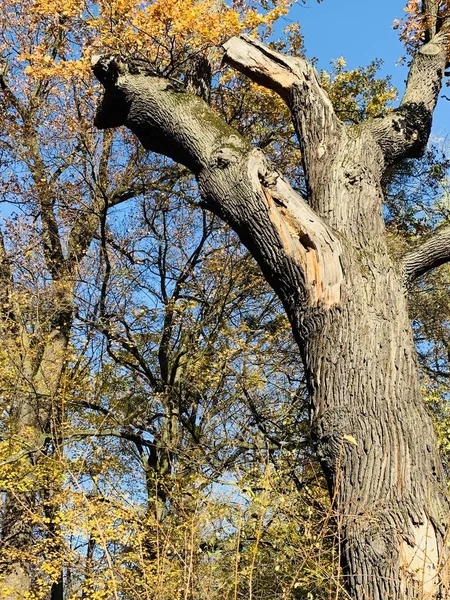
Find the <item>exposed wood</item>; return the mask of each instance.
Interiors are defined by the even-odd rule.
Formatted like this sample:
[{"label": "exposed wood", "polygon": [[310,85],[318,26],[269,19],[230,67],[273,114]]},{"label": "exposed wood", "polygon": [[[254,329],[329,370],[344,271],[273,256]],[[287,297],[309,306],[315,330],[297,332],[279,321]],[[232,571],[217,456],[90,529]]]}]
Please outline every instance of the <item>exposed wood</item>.
[{"label": "exposed wood", "polygon": [[[336,116],[330,100],[320,85],[317,73],[313,66],[302,58],[286,56],[271,49],[259,41],[247,35],[232,38],[224,44],[224,60],[239,71],[256,82],[278,93],[284,100],[291,110],[293,121],[300,144],[310,194],[314,195],[315,187],[315,173],[328,169],[335,149],[343,132],[343,127]],[[314,172],[310,167],[314,164]]]},{"label": "exposed wood", "polygon": [[[291,303],[294,297],[303,303],[310,301],[312,306],[331,305],[339,298],[339,288],[342,275],[340,263],[340,243],[332,231],[310,208],[306,203],[270,165],[261,151],[255,151],[235,130],[224,123],[203,100],[188,92],[174,88],[163,79],[134,72],[133,64],[129,69],[117,60],[105,59],[94,64],[95,73],[106,86],[106,92],[96,118],[96,125],[101,128],[110,126],[111,116],[114,122],[121,121],[134,131],[146,148],[163,153],[191,169],[196,175],[203,201],[208,208],[226,220],[238,233],[244,243],[250,246],[256,259],[274,287],[278,289],[289,281],[289,289],[283,291],[284,302]],[[111,115],[113,101],[117,115]]]},{"label": "exposed wood", "polygon": [[[225,54],[224,60],[255,81],[277,92],[285,101],[291,111],[292,119],[300,145],[308,190],[308,200],[313,209],[334,229],[346,234],[350,238],[360,240],[365,246],[372,245],[383,236],[384,226],[381,216],[382,192],[380,182],[384,159],[379,147],[370,133],[363,130],[346,128],[338,119],[328,97],[320,85],[316,70],[305,59],[286,56],[272,50],[260,42],[248,36],[233,38],[224,45]],[[370,230],[365,226],[369,221],[372,225]]]}]

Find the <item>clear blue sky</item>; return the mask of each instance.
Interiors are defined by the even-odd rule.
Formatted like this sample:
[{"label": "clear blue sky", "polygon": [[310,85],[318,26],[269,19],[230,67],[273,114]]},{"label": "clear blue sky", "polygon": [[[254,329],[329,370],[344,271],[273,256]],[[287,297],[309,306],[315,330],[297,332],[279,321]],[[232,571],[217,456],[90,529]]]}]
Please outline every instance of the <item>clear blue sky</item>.
[{"label": "clear blue sky", "polygon": [[[407,74],[407,67],[398,65],[399,60],[405,53],[404,48],[399,39],[398,31],[394,30],[392,26],[394,20],[403,17],[406,0],[324,0],[319,4],[313,0],[309,0],[306,5],[298,4],[290,12],[289,19],[300,23],[304,37],[308,57],[318,57],[318,68],[329,68],[330,60],[343,56],[347,61],[349,69],[366,65],[374,59],[384,59],[383,74],[390,74],[394,84],[402,95]],[[440,136],[450,132],[448,121],[450,102],[441,99],[435,114],[434,134]],[[443,93],[450,96],[450,91],[444,87]]]}]

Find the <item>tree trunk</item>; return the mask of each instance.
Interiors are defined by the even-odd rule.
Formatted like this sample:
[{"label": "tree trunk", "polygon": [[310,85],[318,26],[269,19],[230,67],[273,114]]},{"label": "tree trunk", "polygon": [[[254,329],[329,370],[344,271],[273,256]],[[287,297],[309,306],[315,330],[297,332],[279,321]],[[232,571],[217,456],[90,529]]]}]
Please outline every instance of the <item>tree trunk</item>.
[{"label": "tree trunk", "polygon": [[[7,600],[20,600],[23,596],[23,592],[32,589],[32,577],[30,560],[27,553],[32,546],[32,527],[28,519],[24,519],[24,515],[33,507],[33,499],[23,493],[19,504],[18,499],[7,493],[3,510],[2,529],[2,553],[4,557],[2,561],[0,587],[1,597]],[[5,553],[5,547],[10,549]]]},{"label": "tree trunk", "polygon": [[449,508],[445,479],[434,429],[421,397],[415,349],[408,313],[406,279],[401,265],[394,264],[389,256],[382,217],[381,160],[379,148],[364,132],[340,140],[330,163],[325,186],[319,170],[316,182],[311,175],[312,203],[317,212],[339,231],[343,251],[341,257],[343,276],[339,302],[328,310],[318,308],[309,314],[301,307],[291,319],[304,361],[310,390],[313,433],[340,527],[343,566],[348,592],[356,600],[448,598],[447,534]]},{"label": "tree trunk", "polygon": [[372,600],[447,597],[446,539],[448,510],[445,482],[433,427],[420,395],[415,352],[405,299],[405,290],[399,270],[391,261],[386,251],[373,253],[368,249],[358,248],[345,252],[344,279],[340,305],[329,312],[320,327],[298,315],[298,324],[294,326],[304,358],[311,395],[312,423],[319,455],[327,480],[340,528],[343,563],[347,589],[354,600]]},{"label": "tree trunk", "polygon": [[226,46],[228,63],[281,94],[290,108],[301,146],[311,207],[338,236],[342,246],[340,296],[330,308],[319,302],[316,307],[287,309],[304,361],[310,390],[313,432],[340,526],[343,564],[347,589],[354,600],[433,598],[449,598],[447,534],[449,509],[445,479],[433,425],[421,398],[415,349],[407,307],[407,283],[415,277],[449,260],[448,230],[441,231],[420,250],[410,253],[403,263],[395,266],[389,256],[383,216],[383,195],[381,181],[386,166],[405,156],[419,156],[426,145],[445,60],[441,37],[437,36],[420,50],[413,62],[406,92],[399,110],[356,128],[343,127],[337,120],[310,64],[279,55],[251,39],[231,40]]},{"label": "tree trunk", "polygon": [[[229,224],[251,252],[284,305],[303,358],[310,390],[312,427],[338,521],[346,586],[353,600],[400,600],[449,598],[447,535],[449,511],[445,480],[433,426],[421,399],[412,330],[408,319],[406,282],[423,267],[423,260],[412,255],[401,265],[394,265],[389,255],[383,216],[382,174],[387,165],[403,156],[417,156],[426,143],[445,58],[437,42],[414,61],[410,86],[400,109],[363,127],[349,128],[339,122],[313,68],[304,59],[284,57],[249,37],[231,40],[225,46],[227,61],[257,82],[277,91],[290,107],[300,143],[308,187],[308,203],[293,190],[264,158],[195,95],[175,88],[161,78],[150,76],[137,64],[108,57],[98,58],[93,71],[106,89],[95,123],[101,128],[125,125],[137,134],[144,147],[166,155],[190,168],[196,176],[203,204]],[[411,90],[425,68],[423,102]],[[449,251],[436,253],[440,263],[450,260]],[[429,86],[434,73],[435,86]]]}]

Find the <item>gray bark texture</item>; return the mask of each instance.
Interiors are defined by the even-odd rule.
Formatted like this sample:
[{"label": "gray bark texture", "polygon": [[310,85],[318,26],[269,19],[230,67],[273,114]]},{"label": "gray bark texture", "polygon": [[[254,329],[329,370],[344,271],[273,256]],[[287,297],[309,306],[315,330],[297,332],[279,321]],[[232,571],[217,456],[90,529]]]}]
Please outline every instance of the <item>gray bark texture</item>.
[{"label": "gray bark texture", "polygon": [[313,431],[339,524],[345,581],[350,597],[356,600],[450,599],[447,543],[449,510],[445,479],[433,427],[420,395],[415,349],[407,309],[407,282],[450,259],[448,231],[441,231],[397,265],[389,256],[382,212],[383,198],[381,179],[386,167],[403,158],[420,156],[426,146],[446,61],[444,32],[435,30],[413,61],[405,95],[399,109],[355,129],[339,122],[312,66],[302,59],[281,55],[248,36],[230,39],[224,46],[224,60],[245,75],[280,94],[290,108],[300,144],[309,193],[306,200],[296,193],[264,156],[218,117],[201,97],[150,74],[137,63],[115,57],[96,57],[93,71],[106,90],[95,120],[98,128],[126,126],[136,134],[146,149],[166,155],[189,168],[195,174],[203,204],[226,222],[238,233],[283,303],[302,354],[310,391]]}]

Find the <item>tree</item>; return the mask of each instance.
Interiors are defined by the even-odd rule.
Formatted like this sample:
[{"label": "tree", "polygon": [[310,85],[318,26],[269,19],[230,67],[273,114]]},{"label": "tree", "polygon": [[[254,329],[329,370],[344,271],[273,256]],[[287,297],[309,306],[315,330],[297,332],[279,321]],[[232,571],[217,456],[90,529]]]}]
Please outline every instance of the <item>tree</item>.
[{"label": "tree", "polygon": [[[128,593],[134,598],[150,589],[159,598],[173,598],[180,587],[197,598],[220,597],[220,590],[234,589],[236,543],[243,554],[239,569],[239,594],[254,580],[254,597],[263,597],[264,556],[275,555],[274,548],[282,537],[290,560],[276,559],[280,573],[276,581],[265,582],[281,596],[282,583],[313,591],[327,585],[324,575],[316,582],[299,567],[303,561],[310,567],[317,561],[321,547],[316,538],[314,547],[302,530],[311,519],[306,480],[315,479],[313,470],[302,469],[305,448],[304,433],[303,387],[287,376],[295,356],[279,306],[262,283],[256,269],[228,231],[199,211],[184,205],[175,197],[156,194],[142,202],[142,216],[137,206],[130,218],[115,225],[108,235],[111,270],[106,292],[105,311],[109,323],[100,327],[108,341],[108,352],[114,363],[100,360],[102,386],[92,396],[83,385],[74,394],[73,406],[86,424],[77,432],[90,438],[91,450],[103,436],[120,436],[120,430],[131,447],[129,451],[110,445],[95,450],[92,466],[99,490],[108,497],[111,520],[119,519],[121,498],[115,495],[107,465],[125,464],[125,472],[132,456],[134,472],[144,472],[147,496],[146,516],[135,526],[139,534],[125,560],[141,572],[130,579]],[[186,553],[180,533],[193,537],[194,551],[192,571],[183,582],[182,557]],[[218,499],[222,479],[233,481],[242,499],[240,503]],[[289,510],[288,489],[298,500],[297,507],[291,509],[292,526],[286,528],[284,510]],[[80,461],[78,479],[88,479],[90,461]],[[99,580],[101,542],[94,530],[98,545],[94,565]],[[260,514],[265,525],[255,538],[255,514]],[[116,566],[124,553],[118,548],[109,551]],[[289,536],[304,540],[301,547],[293,549]],[[259,502],[263,495],[274,502],[262,508]],[[83,416],[83,407],[88,407],[95,418]],[[241,531],[238,543],[228,529]],[[157,579],[158,591],[150,584]],[[95,327],[95,319],[85,319]],[[214,568],[214,578],[206,575]],[[160,568],[162,552],[165,566]]]},{"label": "tree", "polygon": [[196,178],[203,205],[228,223],[238,233],[283,304],[303,359],[309,387],[312,425],[319,455],[341,526],[341,548],[347,587],[352,599],[446,597],[449,593],[449,569],[446,543],[449,512],[445,478],[433,427],[420,394],[416,357],[407,306],[408,288],[421,276],[449,260],[450,228],[442,225],[395,264],[389,253],[383,213],[382,177],[386,170],[405,158],[419,157],[427,145],[433,114],[447,62],[448,38],[447,2],[410,2],[413,55],[405,93],[398,108],[352,127],[339,120],[312,66],[304,58],[284,56],[250,36],[233,37],[224,44],[224,61],[254,81],[278,93],[289,107],[300,145],[307,186],[307,198],[294,191],[259,150],[218,116],[208,105],[204,91],[211,59],[205,54],[184,86],[162,76],[149,63],[126,55],[97,57],[92,68],[106,90],[95,120],[100,129],[125,125],[134,132],[145,148],[167,156],[191,170]]},{"label": "tree", "polygon": [[[25,481],[7,481],[2,518],[2,597],[9,599],[32,589],[34,531],[40,528],[51,542],[57,528],[52,519],[57,507],[51,499],[61,481],[55,474],[54,487],[48,472],[43,480],[40,474],[40,464],[61,451],[61,425],[64,420],[64,407],[60,392],[61,383],[70,355],[70,338],[76,303],[76,294],[85,255],[108,209],[142,192],[158,174],[158,167],[150,165],[135,145],[110,132],[101,135],[93,129],[90,114],[93,108],[89,87],[75,77],[62,83],[53,72],[41,71],[36,79],[31,71],[25,73],[17,57],[36,48],[55,56],[63,50],[67,41],[62,24],[50,31],[40,19],[24,21],[12,2],[5,5],[1,20],[1,47],[10,49],[2,55],[0,70],[0,96],[2,137],[0,143],[2,170],[0,178],[2,200],[22,212],[21,216],[9,214],[5,234],[0,234],[1,290],[0,325],[4,349],[2,383],[6,430],[5,449],[9,461],[15,454],[23,454],[28,462],[29,474]],[[61,580],[53,584],[52,600],[61,600],[63,592]],[[116,145],[121,147],[122,153],[120,162],[114,157]],[[61,111],[67,116],[63,122],[57,118]],[[39,527],[35,523],[36,514],[40,514]]]},{"label": "tree", "polygon": [[[167,298],[164,335],[135,326],[132,331],[133,348],[111,325],[136,321],[129,302],[123,315],[106,302],[111,247],[125,259],[131,258],[108,229],[108,212],[120,203],[153,188],[157,176],[159,194],[178,177],[180,171],[145,158],[127,134],[98,133],[92,126],[91,87],[77,71],[65,78],[44,59],[58,57],[71,46],[60,18],[52,29],[42,13],[24,21],[14,1],[3,6],[1,35],[3,52],[1,83],[1,117],[2,199],[21,212],[21,216],[6,214],[2,248],[2,370],[0,375],[2,395],[1,491],[6,495],[2,513],[1,558],[1,594],[4,598],[49,597],[56,600],[81,590],[86,599],[98,591],[93,582],[95,560],[103,566],[112,545],[121,548],[118,536],[103,543],[101,525],[109,532],[116,526],[106,519],[97,477],[114,474],[114,465],[119,464],[125,474],[130,452],[125,443],[148,450],[139,456],[147,472],[149,507],[154,503],[153,487],[157,487],[163,501],[173,485],[167,472],[187,447],[176,448],[182,426],[198,449],[202,431],[194,413],[196,398],[183,390],[196,387],[195,377],[203,376],[203,389],[208,382],[194,342],[189,349],[195,369],[182,359],[179,365],[177,355],[185,356],[186,340],[179,340],[178,316],[184,311],[191,326],[196,311],[172,305],[181,291],[181,281],[174,298]],[[122,411],[99,410],[100,419],[92,419],[95,404],[75,413],[71,402],[74,384],[77,388],[77,398],[86,396],[89,387],[72,364],[82,360],[80,348],[90,343],[90,333],[79,329],[85,300],[91,299],[95,285],[86,263],[96,262],[102,285],[99,302],[91,306],[92,325],[108,337],[110,349],[122,365],[121,374],[147,359],[152,334],[167,344],[169,328],[174,331],[174,346],[158,351],[160,363],[171,363],[152,390],[160,394],[154,405],[165,409],[156,426],[139,432],[142,421],[129,421],[126,401]],[[216,478],[221,465],[255,462],[265,451],[247,440],[264,434],[263,418],[255,406],[250,414],[244,402],[235,402],[236,424],[223,426],[228,436],[221,444],[201,436],[205,464],[189,463],[192,473],[210,468],[208,460],[214,464]],[[229,316],[230,306],[249,305],[248,289],[229,299],[220,287],[202,308],[208,316],[189,332],[190,342],[204,328],[220,334],[223,347],[226,337],[217,324]],[[211,384],[200,412],[206,430],[222,430],[224,408],[218,403],[219,387]],[[246,255],[230,263],[261,297],[267,295]],[[90,527],[82,557],[74,551],[80,541],[73,532],[73,526],[93,518],[100,527]],[[112,468],[102,470],[95,445],[105,438],[124,442],[104,459]],[[139,417],[150,409],[151,401],[134,380],[126,379],[140,405]],[[91,439],[92,460],[78,462],[71,457],[80,447],[80,439]],[[255,336],[261,339],[260,351],[269,359],[265,330],[255,313]],[[93,490],[86,491],[84,514],[76,474],[81,482],[93,480]],[[224,268],[225,251],[215,265],[225,284],[234,287]],[[210,339],[203,351],[205,362],[221,349]],[[254,406],[259,403],[249,383],[244,386]],[[180,411],[177,401],[183,410],[181,422],[166,415]],[[283,464],[283,446],[279,447],[276,460]],[[160,235],[161,246],[174,231]],[[94,240],[99,254],[88,254]],[[242,446],[234,449],[231,431]],[[246,423],[258,419],[257,431]],[[237,343],[228,330],[227,344]],[[184,277],[194,265],[187,261]],[[171,501],[182,496],[177,487]],[[147,259],[147,269],[158,264]],[[149,283],[142,280],[138,293]],[[157,455],[157,465],[147,463]],[[105,377],[112,373],[103,364]],[[120,548],[116,553],[118,563],[122,556]],[[216,370],[225,372],[222,361]],[[298,405],[292,402],[287,415]],[[168,389],[173,375],[176,385]],[[148,435],[159,441],[150,444]],[[224,585],[229,584],[224,568]],[[132,598],[136,590],[126,589]],[[123,273],[119,285],[127,281]],[[250,373],[250,382],[258,374]]]}]

